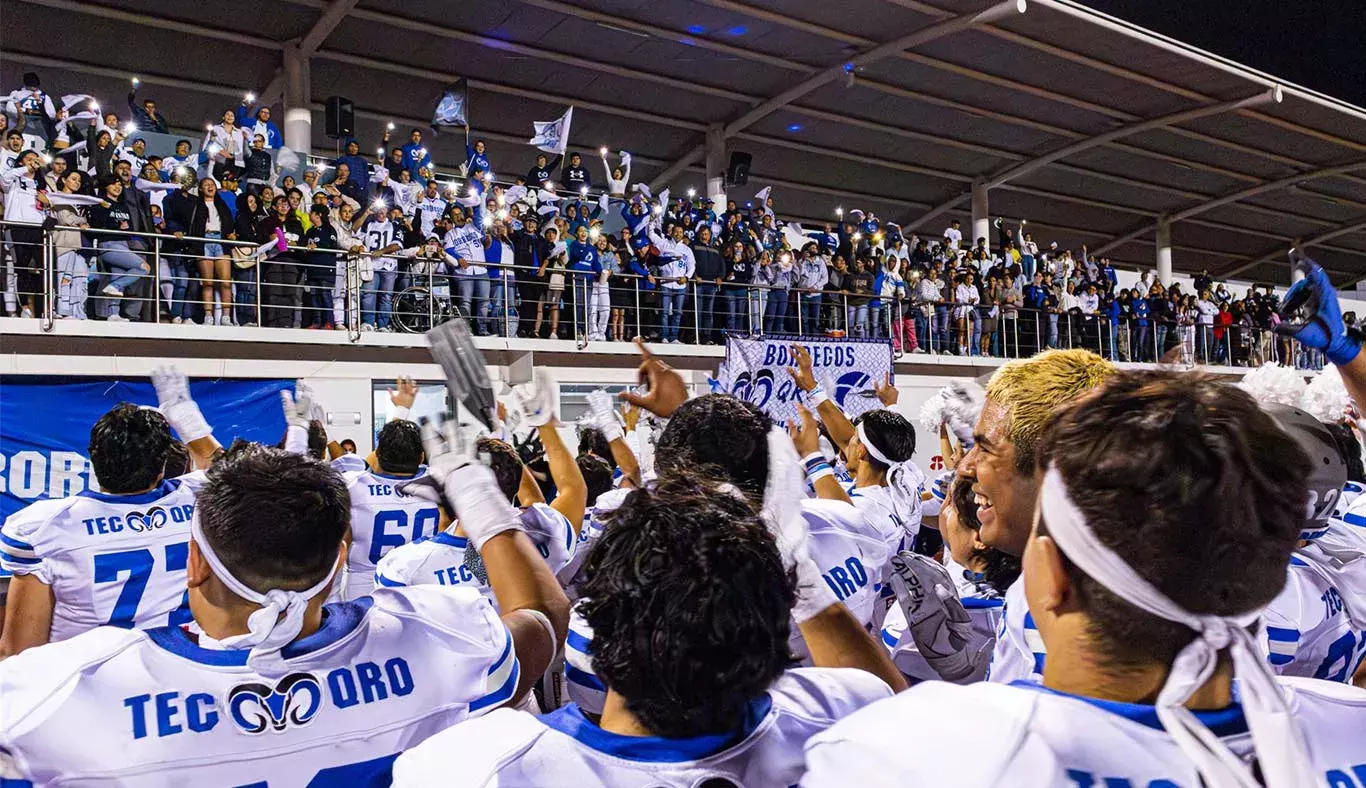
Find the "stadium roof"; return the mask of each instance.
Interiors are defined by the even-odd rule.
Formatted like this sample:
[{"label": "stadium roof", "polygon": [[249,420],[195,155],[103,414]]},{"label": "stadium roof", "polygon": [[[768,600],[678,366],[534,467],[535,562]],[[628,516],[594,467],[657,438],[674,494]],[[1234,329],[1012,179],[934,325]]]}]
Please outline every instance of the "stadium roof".
[{"label": "stadium roof", "polygon": [[[533,120],[552,120],[571,102],[576,108],[570,141],[595,160],[599,145],[633,152],[636,180],[663,180],[676,188],[703,187],[702,152],[708,128],[723,128],[730,148],[754,154],[750,186],[732,193],[741,199],[770,184],[781,216],[815,222],[831,221],[836,204],[873,210],[885,220],[938,233],[951,218],[968,219],[970,185],[979,178],[990,184],[990,214],[1029,220],[1037,238],[1107,252],[1117,260],[1151,268],[1156,222],[1170,216],[1176,270],[1288,282],[1284,250],[1301,238],[1340,283],[1366,277],[1366,110],[1244,67],[1065,0],[992,1],[988,0],[499,0],[235,0],[225,3],[144,0],[99,4],[82,0],[8,0],[0,77],[15,86],[22,71],[37,70],[53,92],[90,92],[107,100],[120,95],[134,74],[180,128],[198,129],[249,88],[279,102],[284,49],[298,46],[310,59],[316,148],[331,150],[320,123],[321,100],[336,93],[355,100],[363,150],[373,150],[385,120],[411,126],[428,117],[441,89],[458,76],[468,77],[474,134],[487,140],[496,170],[525,171],[534,151],[525,145]],[[444,135],[429,146],[439,165],[463,161],[460,135]]]}]

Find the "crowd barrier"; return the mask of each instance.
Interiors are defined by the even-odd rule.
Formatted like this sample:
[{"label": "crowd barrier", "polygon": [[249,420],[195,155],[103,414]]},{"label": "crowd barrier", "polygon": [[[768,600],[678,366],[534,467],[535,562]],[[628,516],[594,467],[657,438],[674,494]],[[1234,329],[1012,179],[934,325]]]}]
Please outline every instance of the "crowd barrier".
[{"label": "crowd barrier", "polygon": [[[871,337],[891,340],[896,354],[931,353],[1002,358],[1025,357],[1045,348],[1086,348],[1117,361],[1252,366],[1275,362],[1307,370],[1322,368],[1323,357],[1265,329],[1240,325],[1222,327],[1152,319],[1112,320],[1101,314],[893,298],[722,281],[666,282],[629,273],[615,273],[605,280],[562,268],[535,269],[486,262],[487,275],[463,275],[421,258],[398,260],[394,270],[379,270],[378,259],[345,251],[291,246],[254,262],[245,255],[261,244],[227,239],[97,230],[59,226],[44,228],[39,242],[16,240],[5,244],[6,306],[11,310],[30,296],[46,330],[58,319],[99,319],[205,323],[344,330],[353,342],[369,329],[421,333],[448,319],[469,319],[476,334],[575,338],[581,347],[592,341],[626,341],[636,336],[656,340],[717,344],[726,334]],[[16,268],[25,258],[42,271],[38,290],[22,290]],[[315,262],[317,253],[336,254],[335,263]]]}]

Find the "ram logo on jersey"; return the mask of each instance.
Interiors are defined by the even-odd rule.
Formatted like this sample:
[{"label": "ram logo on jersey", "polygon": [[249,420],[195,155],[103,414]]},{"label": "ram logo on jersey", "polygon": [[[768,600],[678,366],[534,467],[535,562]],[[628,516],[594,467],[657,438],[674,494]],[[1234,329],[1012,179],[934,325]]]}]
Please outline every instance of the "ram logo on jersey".
[{"label": "ram logo on jersey", "polygon": [[[266,732],[281,733],[306,725],[317,717],[326,701],[339,710],[407,696],[414,691],[415,683],[409,663],[399,656],[383,662],[365,661],[331,670],[322,680],[312,673],[301,671],[288,674],[273,685],[259,682],[237,684],[225,693],[223,707],[237,730],[246,735],[258,735]],[[182,694],[176,690],[128,697],[122,703],[130,712],[130,724],[134,740],[152,736],[163,738],[185,732],[201,733],[213,730],[221,720],[215,696],[205,692]]]},{"label": "ram logo on jersey", "polygon": [[85,518],[82,522],[89,535],[118,533],[126,529],[131,532],[137,533],[148,532],[162,528],[169,522],[186,523],[192,519],[194,508],[192,503],[166,508],[154,506],[145,512],[133,511],[121,515],[113,515],[106,517]]},{"label": "ram logo on jersey", "polygon": [[227,705],[232,720],[239,730],[249,735],[261,734],[269,729],[281,733],[288,726],[302,727],[312,721],[322,704],[323,694],[319,681],[311,673],[297,672],[285,676],[273,687],[255,682],[238,685],[230,690],[227,697]]}]

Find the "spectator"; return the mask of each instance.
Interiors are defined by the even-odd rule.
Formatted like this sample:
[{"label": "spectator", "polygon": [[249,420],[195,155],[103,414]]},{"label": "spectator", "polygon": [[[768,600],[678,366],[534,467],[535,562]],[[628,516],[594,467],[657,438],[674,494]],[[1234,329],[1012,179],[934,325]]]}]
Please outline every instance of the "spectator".
[{"label": "spectator", "polygon": [[[100,290],[101,294],[112,299],[107,305],[104,313],[106,321],[117,322],[130,319],[120,313],[121,309],[136,315],[138,310],[135,304],[122,305],[126,290],[138,282],[140,277],[150,272],[150,265],[131,250],[127,235],[108,235],[98,241],[100,263],[110,272],[108,280]],[[89,224],[92,229],[127,232],[132,228],[133,218],[127,203],[123,200],[124,184],[119,177],[111,175],[100,181],[100,194],[105,201],[89,208]]]},{"label": "spectator", "polygon": [[453,205],[448,211],[453,224],[443,240],[446,250],[457,259],[456,281],[459,303],[463,313],[471,322],[476,334],[483,335],[488,333],[488,308],[490,288],[485,256],[485,247],[488,241],[482,228],[476,219],[476,211],[467,212]]},{"label": "spectator", "polygon": [[642,234],[633,234],[631,227],[621,229],[621,253],[626,256],[626,270],[632,278],[631,285],[639,305],[635,315],[636,335],[658,336],[650,327],[660,324],[656,318],[660,304],[659,273],[658,258],[649,255],[648,237]]},{"label": "spectator", "polygon": [[[262,301],[263,305],[262,313],[263,325],[268,327],[287,328],[294,326],[294,315],[302,306],[300,256],[292,249],[276,249],[271,252],[269,258],[261,262]],[[264,237],[283,238],[284,244],[291,246],[300,245],[305,232],[297,217],[292,212],[287,197],[280,195],[273,198],[272,210],[261,227]]]},{"label": "spectator", "polygon": [[250,145],[250,140],[245,133],[236,123],[237,116],[233,109],[223,111],[221,122],[210,127],[201,147],[212,163],[214,177],[221,179],[225,170],[230,166],[240,170],[244,165],[244,160]]},{"label": "spectator", "polygon": [[414,175],[418,175],[421,168],[432,168],[432,160],[430,154],[422,142],[423,136],[421,130],[413,127],[410,132],[410,141],[402,147],[406,168]]},{"label": "spectator", "polygon": [[[188,233],[191,237],[212,239],[205,242],[194,242],[189,252],[198,258],[197,265],[200,283],[200,295],[205,325],[233,325],[233,300],[230,260],[223,244],[214,241],[232,236],[234,229],[233,218],[225,200],[219,195],[216,181],[207,177],[200,180],[197,200],[192,200],[192,211],[188,226]],[[214,301],[215,290],[218,296],[219,308],[215,310]]]},{"label": "spectator", "polygon": [[710,226],[704,225],[696,233],[695,240],[691,247],[695,263],[694,278],[694,308],[697,312],[697,335],[696,340],[698,344],[716,344],[712,333],[716,295],[726,274],[726,267]]},{"label": "spectator", "polygon": [[[648,232],[648,237],[658,251],[661,259],[660,271],[662,310],[662,342],[679,345],[679,332],[686,295],[687,282],[695,274],[696,262],[691,248],[685,238],[684,228],[680,223],[669,226],[667,236],[657,234],[652,225]],[[783,289],[786,290],[786,272],[784,272]],[[571,159],[571,167],[577,154]]]},{"label": "spectator", "polygon": [[332,186],[360,204],[367,202],[370,185],[369,163],[360,154],[359,143],[353,138],[348,138],[345,145],[345,154],[333,160],[332,165],[335,169],[335,175]]},{"label": "spectator", "polygon": [[127,102],[130,112],[130,120],[139,131],[169,134],[168,124],[165,118],[158,111],[156,103],[153,99],[145,97],[138,103],[137,94],[138,87],[136,83],[127,95]]},{"label": "spectator", "polygon": [[978,312],[976,307],[980,302],[980,293],[975,284],[975,274],[971,271],[967,271],[956,277],[956,283],[953,297],[958,335],[958,356],[977,355],[977,343],[981,331]]},{"label": "spectator", "polygon": [[17,155],[15,167],[0,174],[0,183],[4,190],[4,219],[8,222],[17,222],[8,227],[15,256],[14,265],[22,317],[42,316],[44,299],[42,251],[43,235],[42,225],[46,218],[47,196],[47,184],[39,173],[42,163],[37,152],[26,150]]},{"label": "spectator", "polygon": [[280,149],[284,144],[283,137],[278,127],[271,120],[271,110],[269,106],[260,106],[253,115],[249,109],[255,102],[244,101],[238,107],[236,115],[238,124],[249,137],[260,135],[263,139],[265,148],[272,151]]},{"label": "spectator", "polygon": [[754,272],[743,243],[736,240],[727,244],[723,255],[725,268],[723,295],[726,313],[726,329],[733,333],[745,332],[755,333],[757,326],[748,321],[749,313],[748,305],[753,292],[749,286],[754,280]]},{"label": "spectator", "polygon": [[873,287],[875,275],[871,269],[875,263],[865,255],[856,256],[849,280],[849,295],[847,299],[847,323],[849,327],[849,336],[862,338],[870,336],[869,309],[874,291]]},{"label": "spectator", "polygon": [[804,334],[821,334],[821,308],[824,288],[829,278],[829,260],[818,253],[818,245],[813,242],[805,244],[801,251],[801,261],[795,272],[796,287],[799,291]]},{"label": "spectator", "polygon": [[952,220],[950,227],[945,230],[943,235],[946,240],[948,247],[956,251],[961,248],[962,240],[961,223],[957,220]]},{"label": "spectator", "polygon": [[[235,286],[236,320],[239,326],[256,326],[261,319],[257,304],[257,279],[259,263],[243,258],[233,267],[232,274]],[[266,234],[265,228],[266,210],[256,194],[247,193],[242,196],[234,222],[235,240],[258,245],[265,242]],[[176,322],[181,319],[190,320],[189,314],[183,314],[172,320]],[[183,296],[178,295],[176,299],[178,304]]]},{"label": "spectator", "polygon": [[[485,141],[476,138],[473,143],[466,145],[466,159],[464,168],[468,178],[476,180],[483,180],[486,174],[491,181],[493,177],[492,168],[486,152]],[[430,165],[430,158],[427,163]]]},{"label": "spectator", "polygon": [[529,170],[526,177],[526,182],[532,188],[543,188],[552,182],[554,169],[560,164],[562,156],[558,154],[551,159],[542,153],[537,155],[535,167]]},{"label": "spectator", "polygon": [[560,306],[564,291],[567,254],[567,244],[560,239],[558,227],[551,223],[543,230],[544,254],[536,276],[545,279],[547,285],[537,312],[535,328],[535,336],[539,338],[543,311],[548,313],[549,325],[549,338],[558,338]]},{"label": "spectator", "polygon": [[[57,257],[58,290],[56,318],[86,319],[86,304],[89,292],[88,285],[89,267],[83,249],[82,233],[77,229],[54,231],[52,237],[54,253]],[[52,216],[58,227],[87,228],[89,224],[86,218],[87,207],[79,205],[53,203]],[[77,169],[64,174],[58,188],[49,191],[58,191],[65,195],[85,195],[85,174]]]},{"label": "spectator", "polygon": [[583,196],[592,188],[591,176],[583,163],[579,153],[573,152],[569,156],[568,162],[561,175],[560,184],[565,191]]},{"label": "spectator", "polygon": [[1131,358],[1141,362],[1155,360],[1151,352],[1152,336],[1150,322],[1150,301],[1142,295],[1142,291],[1136,287],[1129,291],[1130,308],[1133,316],[1134,330]]},{"label": "spectator", "polygon": [[1196,339],[1197,357],[1206,363],[1210,363],[1213,358],[1212,347],[1214,318],[1219,313],[1219,308],[1213,300],[1208,286],[1197,289],[1199,296],[1195,303],[1195,307],[1197,311],[1197,334]]},{"label": "spectator", "polygon": [[1199,294],[1212,289],[1214,283],[1207,269],[1202,269],[1200,273],[1193,279],[1194,288],[1194,292]]},{"label": "spectator", "polygon": [[590,236],[589,228],[584,224],[579,224],[568,246],[568,267],[572,277],[570,282],[572,289],[571,297],[576,335],[593,339],[590,330],[589,320],[596,308],[594,283],[602,272],[602,263],[597,249]]}]

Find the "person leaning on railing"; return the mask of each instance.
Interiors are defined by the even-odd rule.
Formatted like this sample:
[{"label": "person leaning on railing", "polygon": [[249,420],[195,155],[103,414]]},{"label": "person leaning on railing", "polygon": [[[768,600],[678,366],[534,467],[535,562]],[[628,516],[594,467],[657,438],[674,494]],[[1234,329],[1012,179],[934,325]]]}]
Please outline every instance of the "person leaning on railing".
[{"label": "person leaning on railing", "polygon": [[41,244],[42,240],[42,224],[46,218],[47,196],[40,189],[41,179],[38,174],[42,162],[35,151],[24,151],[15,156],[15,167],[0,173],[0,183],[3,187],[5,200],[4,217],[7,222],[17,222],[9,226],[15,260],[14,264],[17,280],[17,292],[23,317],[42,316],[43,288]]},{"label": "person leaning on railing", "polygon": [[[101,294],[111,299],[105,310],[105,319],[112,322],[125,321],[129,319],[119,313],[126,289],[138,281],[139,276],[150,272],[150,266],[137,254],[130,250],[126,235],[105,235],[98,240],[99,261],[106,269],[108,279],[100,290]],[[116,175],[101,178],[99,192],[106,201],[90,207],[88,216],[90,227],[94,230],[129,232],[133,219],[128,208],[121,199],[125,184]],[[134,303],[127,307],[137,308]]]}]

